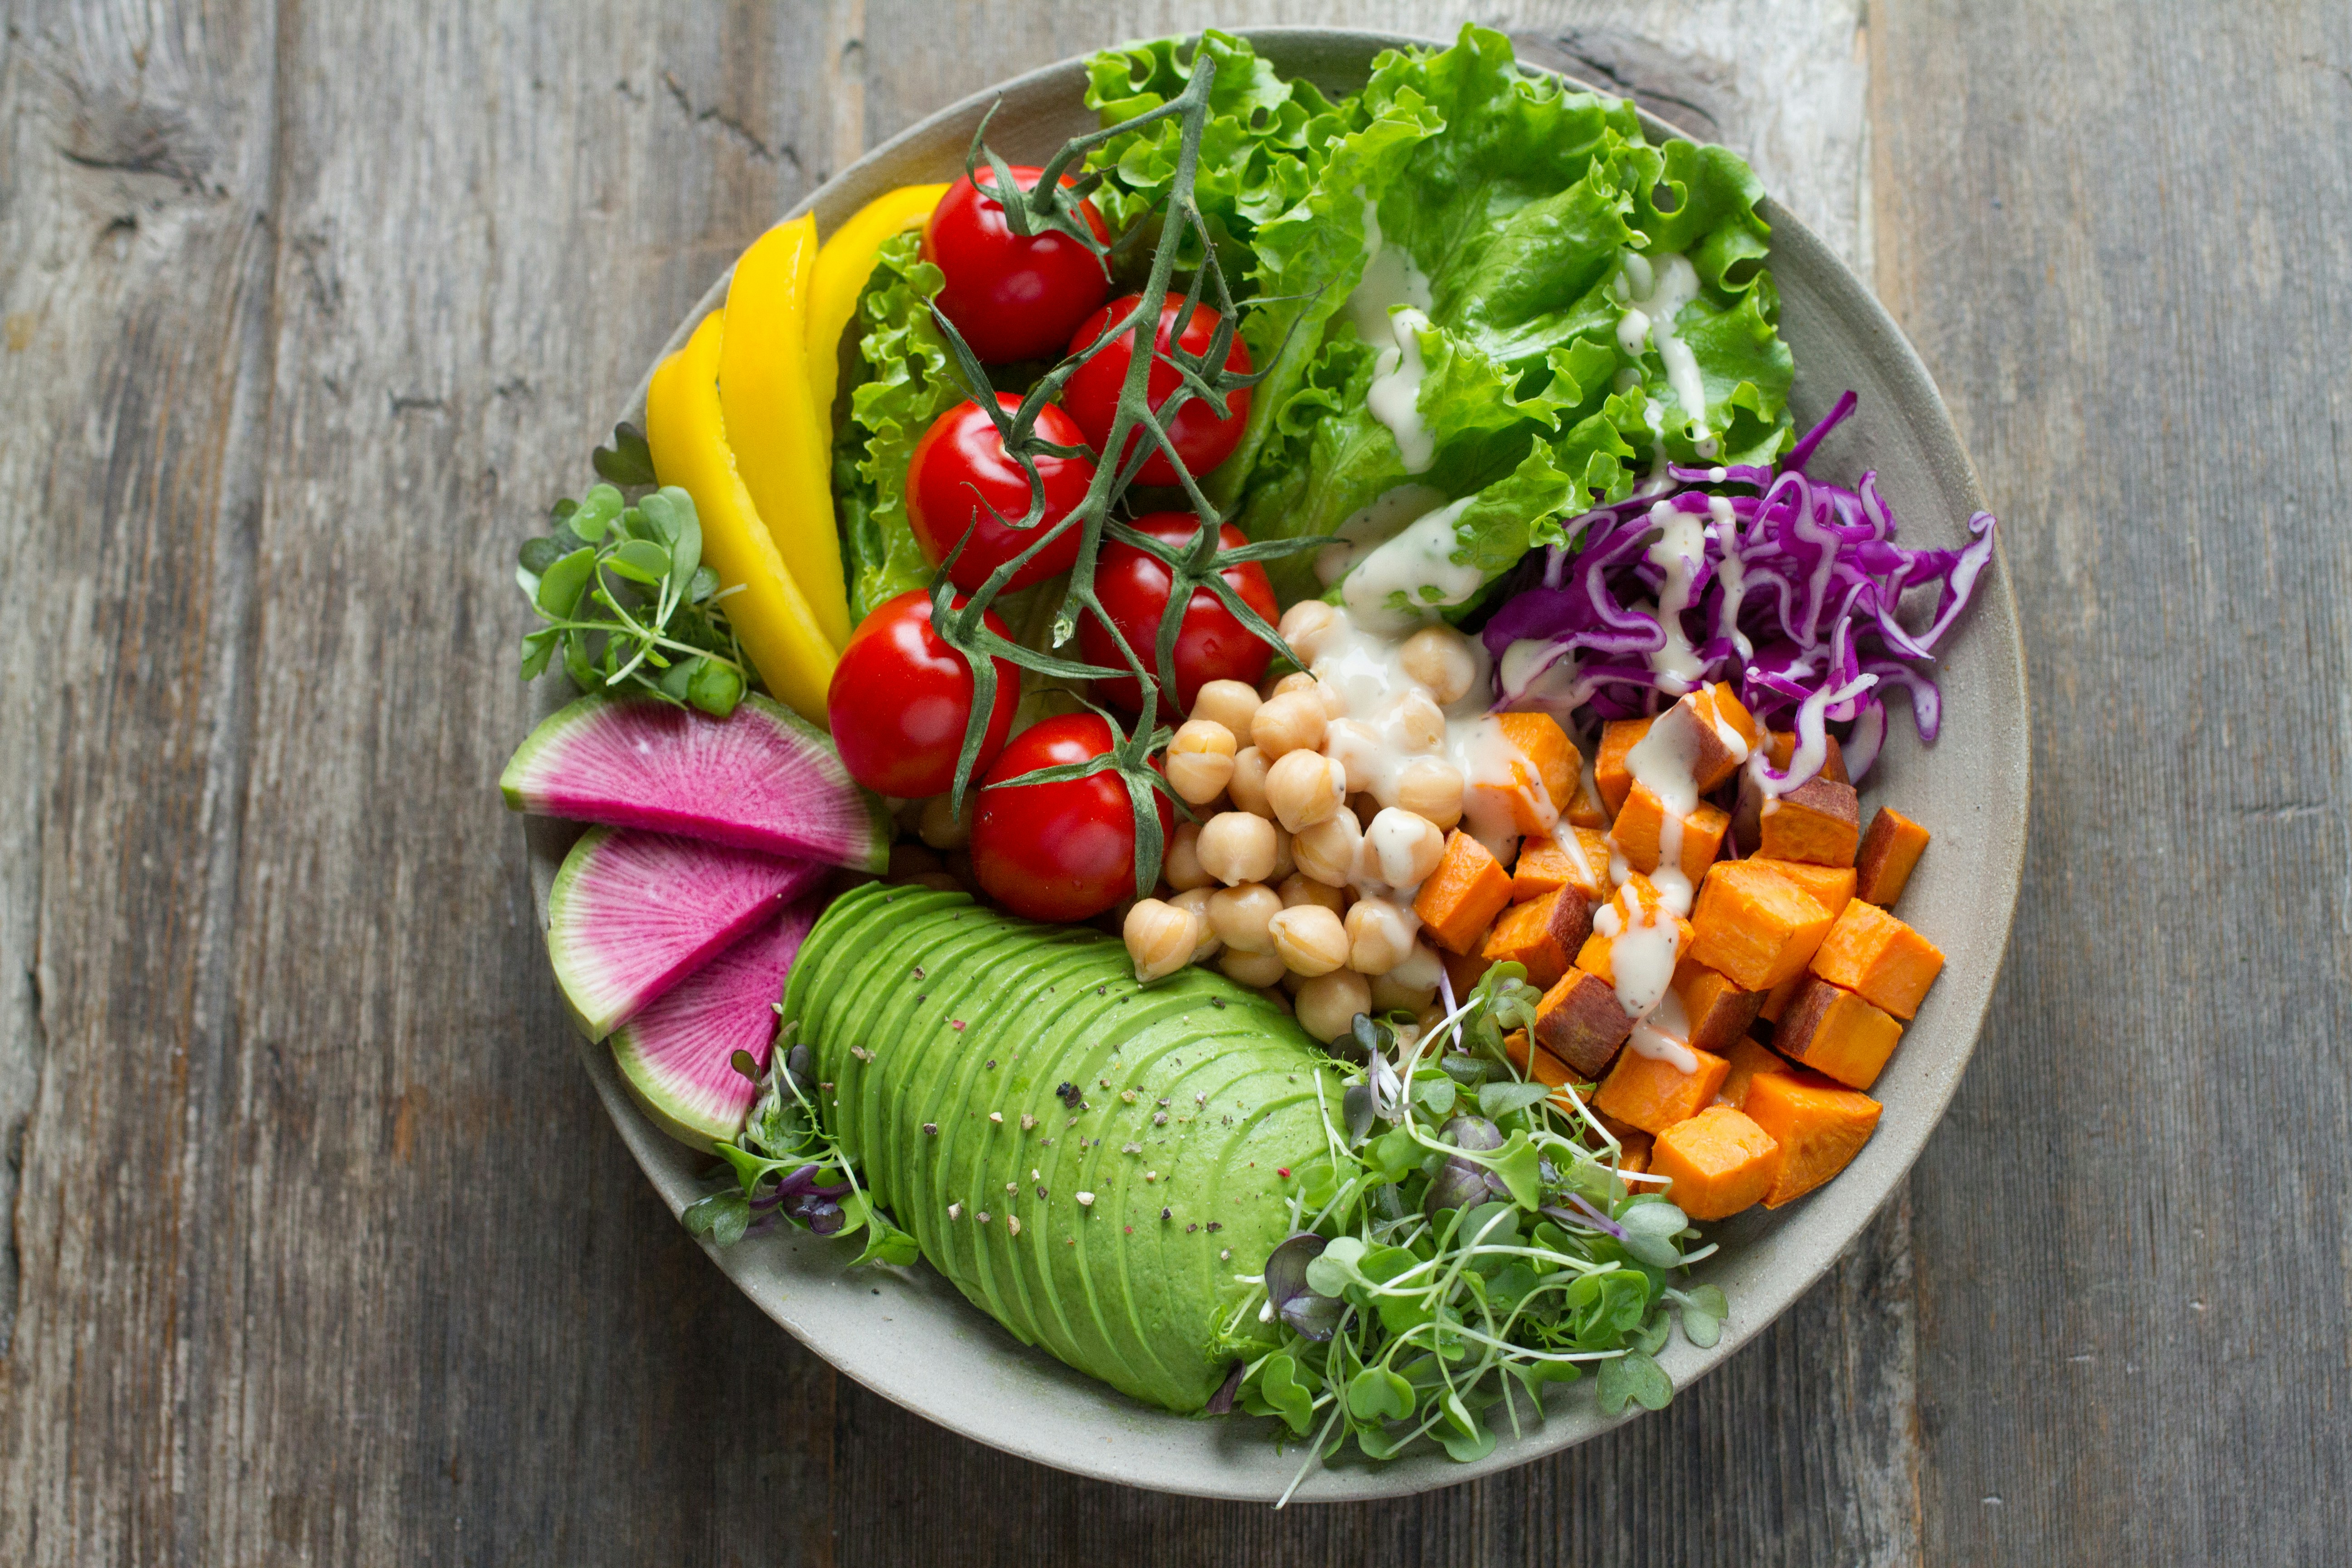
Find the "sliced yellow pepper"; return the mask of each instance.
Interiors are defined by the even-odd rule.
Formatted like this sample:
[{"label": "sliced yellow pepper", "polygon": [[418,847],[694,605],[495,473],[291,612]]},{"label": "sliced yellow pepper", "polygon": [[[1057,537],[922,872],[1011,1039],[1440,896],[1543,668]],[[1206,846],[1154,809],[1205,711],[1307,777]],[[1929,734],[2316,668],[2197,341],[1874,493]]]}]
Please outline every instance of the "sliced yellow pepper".
[{"label": "sliced yellow pepper", "polygon": [[726,334],[724,314],[714,311],[699,324],[687,346],[665,360],[654,375],[647,396],[646,435],[658,480],[684,488],[694,499],[702,535],[703,559],[719,573],[723,587],[740,589],[722,602],[744,649],[772,692],[812,722],[825,726],[827,692],[837,652],[793,575],[738,470],[735,456],[730,449],[718,384]]},{"label": "sliced yellow pepper", "polygon": [[924,224],[949,185],[939,184],[899,187],[868,203],[842,225],[819,249],[809,291],[806,349],[814,406],[830,433],[830,417],[837,391],[840,339],[856,315],[858,301],[874,269],[881,245],[901,231]]},{"label": "sliced yellow pepper", "polygon": [[770,229],[738,258],[730,286],[719,372],[719,394],[726,437],[751,499],[824,635],[837,650],[850,635],[845,574],[832,506],[828,422],[814,405],[806,352],[809,288],[818,247],[814,216],[805,216]]}]

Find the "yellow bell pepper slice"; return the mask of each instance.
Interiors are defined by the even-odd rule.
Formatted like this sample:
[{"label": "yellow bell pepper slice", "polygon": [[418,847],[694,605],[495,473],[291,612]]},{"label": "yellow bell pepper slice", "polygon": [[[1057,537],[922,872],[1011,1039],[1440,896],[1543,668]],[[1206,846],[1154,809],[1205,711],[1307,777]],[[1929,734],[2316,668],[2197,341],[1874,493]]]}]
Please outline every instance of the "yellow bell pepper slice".
[{"label": "yellow bell pepper slice", "polygon": [[667,357],[655,373],[647,396],[646,435],[658,480],[685,489],[694,499],[703,539],[703,559],[719,573],[723,587],[739,589],[722,602],[743,648],[772,693],[814,724],[825,726],[827,692],[837,652],[791,572],[741,478],[729,446],[718,383],[726,333],[724,314],[715,311],[701,321],[685,348]]},{"label": "yellow bell pepper slice", "polygon": [[935,184],[898,187],[866,204],[841,226],[819,248],[809,292],[806,348],[814,404],[828,430],[838,385],[840,341],[854,317],[882,245],[899,232],[924,224],[949,185]]},{"label": "yellow bell pepper slice", "polygon": [[810,283],[818,247],[814,216],[805,216],[770,229],[738,258],[730,286],[718,379],[725,431],[743,482],[825,637],[839,649],[850,636],[845,573],[832,505],[828,422],[815,405],[807,367],[806,324]]}]

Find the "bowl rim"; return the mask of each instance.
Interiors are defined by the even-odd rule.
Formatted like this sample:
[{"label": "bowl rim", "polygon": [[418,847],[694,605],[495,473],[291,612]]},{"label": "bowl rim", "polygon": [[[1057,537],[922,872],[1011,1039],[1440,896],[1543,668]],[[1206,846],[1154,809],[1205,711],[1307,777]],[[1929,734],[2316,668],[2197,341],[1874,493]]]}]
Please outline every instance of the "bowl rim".
[{"label": "bowl rim", "polygon": [[[1703,1352],[1676,1336],[1661,1357],[1680,1394],[1764,1331],[1832,1268],[1906,1181],[1946,1111],[1978,1044],[2001,973],[2021,882],[2031,783],[2030,710],[2023,644],[2004,545],[1997,538],[1990,580],[1964,617],[1958,635],[2001,639],[1995,668],[2012,671],[2011,742],[1996,762],[2015,809],[2000,826],[1991,870],[2005,888],[1974,951],[1993,953],[1953,1017],[1947,994],[1944,1035],[1958,1040],[1925,1098],[1910,1097],[1898,1124],[1912,1129],[1883,1188],[1864,1197],[1830,1187],[1808,1200],[1805,1226],[1775,1234],[1776,1257],[1762,1289],[1743,1285],[1737,1317]],[[1076,1474],[1159,1491],[1233,1500],[1273,1500],[1297,1466],[1293,1448],[1277,1457],[1255,1421],[1223,1420],[1266,1459],[1186,1477],[1149,1475],[1107,1435],[1102,1457],[1014,1426],[982,1430],[941,1414],[881,1360],[845,1364],[844,1347],[819,1342],[785,1310],[774,1244],[700,1245],[730,1280],[795,1339],[865,1387],[926,1419],[1016,1457]],[[1844,322],[1861,322],[1905,422],[1923,436],[1936,489],[1968,511],[1986,510],[1974,469],[1928,370],[1888,311],[1834,252],[1768,195],[1758,208],[1771,226],[1774,273],[1793,260]],[[776,222],[815,212],[829,229],[856,208],[859,194],[937,177],[934,147],[950,128],[961,142],[992,103],[1012,107],[1041,92],[1081,89],[1088,51],[1029,69],[940,108],[866,153],[793,204]],[[1505,1437],[1485,1459],[1465,1464],[1423,1453],[1377,1466],[1318,1467],[1293,1500],[1358,1500],[1410,1495],[1471,1480],[1562,1451],[1644,1414],[1637,1405],[1611,1419],[1582,1400],[1575,1410],[1557,1406],[1520,1438]],[[573,1031],[574,1045],[605,1109],[642,1171],[675,1215],[698,1195],[678,1167],[696,1156],[659,1130],[631,1097],[606,1048]],[[1449,47],[1448,40],[1375,29],[1289,26],[1230,29],[1290,76],[1317,74],[1292,62],[1317,50],[1372,56],[1391,47]],[[1137,1405],[1005,1335],[932,1271],[923,1270],[1003,1351],[1045,1365],[1025,1369],[1071,1392],[1095,1391],[1143,1418],[1124,1427],[1194,1421]],[[535,919],[545,934],[548,886],[578,829],[575,824],[526,817]],[[653,371],[726,296],[731,263],[688,311],[640,378],[618,417],[641,424]],[[1567,73],[1521,60],[1521,69],[1581,91],[1624,99]],[[559,682],[541,680],[533,695],[540,719],[574,699]],[[1646,135],[1702,141],[1636,104]],[[794,1253],[809,1244],[787,1237],[782,1249]]]}]

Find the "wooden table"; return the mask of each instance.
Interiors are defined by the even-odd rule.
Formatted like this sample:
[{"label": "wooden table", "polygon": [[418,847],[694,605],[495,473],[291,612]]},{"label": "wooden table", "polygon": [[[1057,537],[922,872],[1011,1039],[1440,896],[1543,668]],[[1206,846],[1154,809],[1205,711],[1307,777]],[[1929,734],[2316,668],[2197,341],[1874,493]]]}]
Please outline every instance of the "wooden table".
[{"label": "wooden table", "polygon": [[[2350,1551],[2352,878],[2344,768],[2352,742],[2352,10],[2339,5],[1617,0],[1614,4],[600,4],[99,5],[12,0],[0,61],[0,1113],[11,1224],[0,1260],[0,1559],[12,1563],[2320,1563]],[[751,237],[816,181],[933,106],[1047,58],[1211,19],[1351,22],[1446,32],[1466,14],[1752,155],[1769,184],[1872,276],[1941,381],[2002,519],[2035,672],[2033,848],[2005,983],[1971,1075],[1903,1197],[1801,1307],[1671,1409],[1551,1462],[1397,1505],[1272,1511],[1171,1500],[1070,1479],[966,1444],[838,1380],[733,1294],[640,1180],[578,1071],[530,922],[520,836],[490,786],[524,721],[510,552],[687,306]]]}]

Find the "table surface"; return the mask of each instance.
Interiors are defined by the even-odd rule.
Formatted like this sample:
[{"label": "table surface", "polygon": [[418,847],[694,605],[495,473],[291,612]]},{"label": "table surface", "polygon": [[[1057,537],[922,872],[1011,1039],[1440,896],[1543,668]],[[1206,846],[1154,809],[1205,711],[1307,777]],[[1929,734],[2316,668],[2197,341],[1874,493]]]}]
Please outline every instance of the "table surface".
[{"label": "table surface", "polygon": [[[0,66],[0,1561],[45,1563],[442,1562],[1507,1563],[2314,1563],[2343,1552],[2352,1460],[2352,862],[2343,767],[2352,744],[2352,7],[2092,0],[1619,0],[1584,4],[789,3],[103,5],[8,0]],[[1529,58],[1607,83],[1736,148],[1873,281],[1937,376],[2003,523],[2034,677],[2032,843],[2004,982],[1970,1075],[1904,1194],[1802,1304],[1665,1413],[1507,1475],[1395,1504],[1266,1511],[1083,1483],[967,1444],[839,1380],[735,1295],[641,1180],[578,1069],[531,923],[520,837],[491,786],[525,720],[510,552],[687,307],[748,240],[814,184],[933,107],[1048,58],[1207,22],[1316,21],[1443,32],[1468,15],[1510,28]]]}]

